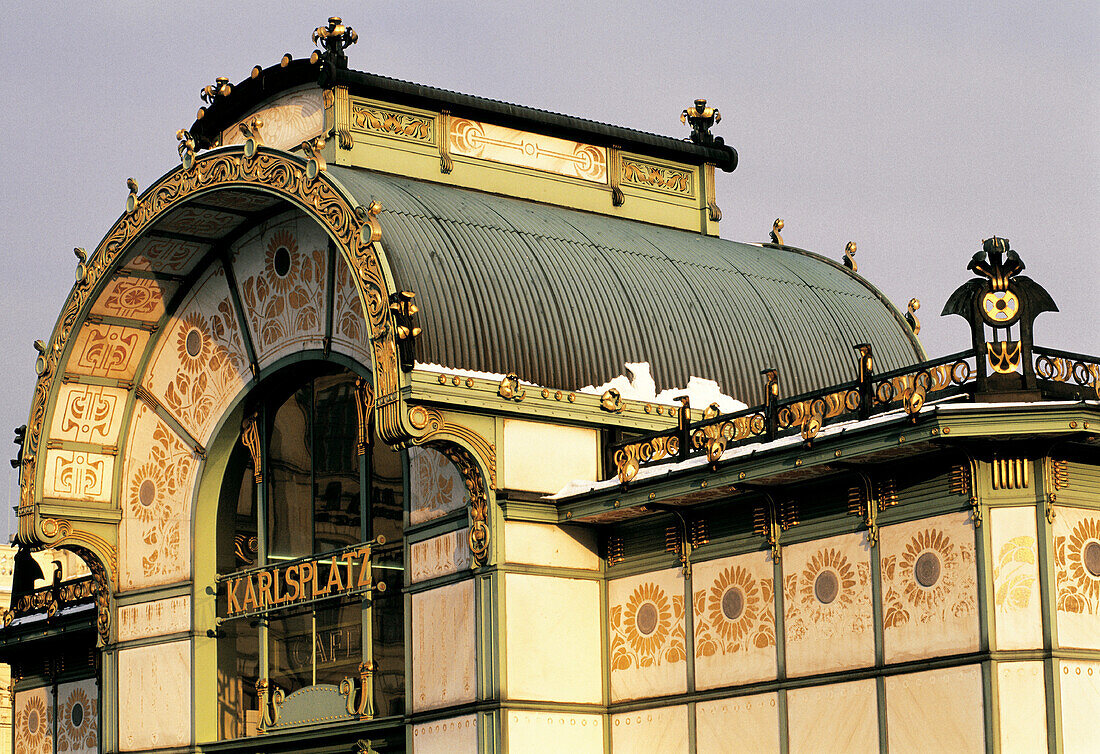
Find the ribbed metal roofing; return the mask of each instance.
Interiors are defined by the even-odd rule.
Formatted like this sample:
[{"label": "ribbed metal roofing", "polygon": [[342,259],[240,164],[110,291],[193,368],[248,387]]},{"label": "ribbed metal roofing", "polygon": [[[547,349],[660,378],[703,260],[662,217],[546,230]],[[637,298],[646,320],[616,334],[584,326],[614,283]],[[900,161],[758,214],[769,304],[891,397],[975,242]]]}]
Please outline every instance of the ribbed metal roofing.
[{"label": "ribbed metal roofing", "polygon": [[417,341],[416,360],[450,367],[500,373],[516,372],[522,379],[553,388],[570,389],[601,384],[625,372],[624,363],[649,361],[658,390],[686,385],[690,376],[715,379],[726,393],[751,405],[763,400],[761,369],[778,366],[783,394],[793,395],[855,378],[855,343],[872,342],[878,372],[923,360],[923,351],[899,312],[870,284],[836,263],[802,250],[757,246],[630,221],[356,169],[330,166],[327,171],[364,205],[375,199],[381,202],[382,243],[399,289],[415,291],[423,333]]}]

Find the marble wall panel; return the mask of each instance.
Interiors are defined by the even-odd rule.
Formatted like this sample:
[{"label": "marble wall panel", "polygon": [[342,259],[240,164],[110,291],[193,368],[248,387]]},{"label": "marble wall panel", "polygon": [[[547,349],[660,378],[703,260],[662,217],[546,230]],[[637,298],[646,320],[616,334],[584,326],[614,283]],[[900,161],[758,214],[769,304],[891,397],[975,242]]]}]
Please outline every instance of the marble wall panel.
[{"label": "marble wall panel", "polygon": [[88,679],[80,682],[59,684],[57,694],[57,751],[67,754],[96,754],[99,749],[98,714],[99,710],[98,687],[95,679]]},{"label": "marble wall panel", "polygon": [[185,241],[155,237],[143,237],[132,243],[128,254],[129,258],[124,269],[159,272],[178,275],[187,275],[210,247],[208,245]]},{"label": "marble wall panel", "polygon": [[541,712],[513,710],[506,713],[506,721],[509,752],[528,754],[558,754],[565,752],[572,754],[603,754],[603,718],[599,715]]},{"label": "marble wall panel", "polygon": [[53,695],[47,687],[17,692],[13,704],[14,749],[21,754],[54,754],[53,730]]},{"label": "marble wall panel", "polygon": [[784,548],[782,560],[787,673],[796,676],[868,666],[874,663],[874,639],[869,548],[864,534],[858,533],[794,544]]},{"label": "marble wall panel", "polygon": [[686,671],[684,581],[681,569],[676,568],[613,580],[608,583],[610,675],[612,701],[686,692]]},{"label": "marble wall panel", "polygon": [[572,480],[596,480],[598,452],[598,437],[595,430],[519,420],[504,419],[503,466],[503,486],[508,489],[547,493],[556,493]]},{"label": "marble wall panel", "polygon": [[333,302],[332,347],[335,351],[344,353],[363,365],[372,364],[369,327],[355,285],[353,274],[346,261],[338,257],[336,263]]},{"label": "marble wall panel", "polygon": [[119,607],[117,611],[117,635],[120,642],[187,631],[191,625],[191,598],[188,594],[175,597]]},{"label": "marble wall panel", "polygon": [[992,568],[994,587],[994,612],[997,649],[1037,648],[1042,646],[1042,629],[1040,607],[1036,512],[1034,507],[998,508],[989,510],[991,550],[988,560]]},{"label": "marble wall panel", "polygon": [[959,667],[892,676],[885,678],[888,742],[890,752],[973,752],[977,754],[985,751],[982,679],[980,665]]},{"label": "marble wall panel", "polygon": [[303,216],[296,215],[266,224],[236,245],[232,261],[242,304],[261,367],[265,367],[279,358],[299,350],[322,348],[326,324],[327,236],[317,223]]},{"label": "marble wall panel", "polygon": [[1022,754],[1047,750],[1047,732],[1045,706],[1044,670],[1042,661],[998,663],[996,667],[998,687],[999,727],[1002,754]]},{"label": "marble wall panel", "polygon": [[165,327],[142,383],[188,431],[200,443],[207,444],[214,429],[231,401],[242,389],[251,376],[236,314],[229,293],[224,269],[215,263],[201,278],[188,298],[171,317]]},{"label": "marble wall panel", "polygon": [[1057,605],[1058,640],[1061,647],[1100,649],[1100,511],[1056,507],[1052,527]]},{"label": "marble wall panel", "polygon": [[190,641],[180,641],[121,650],[118,654],[118,725],[120,751],[129,751],[189,745],[191,736],[191,704],[186,702],[192,697],[192,673]]},{"label": "marble wall panel", "polygon": [[885,659],[888,663],[977,650],[980,642],[977,603],[977,578],[974,529],[968,513],[957,513],[880,528],[880,563],[882,580]]},{"label": "marble wall panel", "polygon": [[1100,662],[1066,661],[1058,662],[1061,709],[1061,725],[1063,740],[1063,754],[1083,754],[1096,751],[1098,746],[1097,723],[1100,719]]},{"label": "marble wall panel", "polygon": [[749,754],[760,754],[780,752],[779,717],[777,695],[772,693],[703,702],[696,704],[696,724],[697,754],[726,754],[732,750]]},{"label": "marble wall panel", "polygon": [[45,471],[43,482],[43,497],[106,503],[110,503],[115,464],[115,456],[90,452],[49,449],[46,453]]},{"label": "marble wall panel", "polygon": [[789,690],[787,696],[788,722],[790,754],[878,754],[879,748],[876,684],[872,678],[859,681]]},{"label": "marble wall panel", "polygon": [[415,525],[429,521],[464,507],[466,499],[466,488],[458,469],[442,454],[432,449],[416,446],[408,448],[409,462],[410,496],[410,523]]},{"label": "marble wall panel", "polygon": [[85,323],[80,328],[69,359],[65,366],[65,371],[77,374],[123,380],[132,380],[151,333],[144,330],[112,325]]},{"label": "marble wall panel", "polygon": [[126,452],[121,493],[122,519],[120,527],[120,588],[126,590],[186,580],[190,572],[191,496],[199,461],[190,447],[144,402],[138,402],[132,418]]},{"label": "marble wall panel", "polygon": [[[321,89],[315,88],[284,95],[243,119],[246,123],[257,117],[262,122],[261,133],[264,144],[273,148],[288,151],[299,146],[302,142],[321,134],[324,126],[324,107]],[[244,143],[239,122],[222,131],[221,143],[227,145]]]},{"label": "marble wall panel", "polygon": [[469,715],[418,724],[412,726],[412,754],[477,754],[477,715]]},{"label": "marble wall panel", "polygon": [[117,445],[128,392],[120,388],[64,382],[59,391],[50,430],[50,440],[56,440],[91,443],[109,446]]},{"label": "marble wall panel", "polygon": [[688,709],[686,705],[643,710],[611,716],[612,745],[611,749],[613,754],[634,754],[638,752],[649,754],[681,754],[688,751]]},{"label": "marble wall panel", "polygon": [[470,580],[441,587],[412,595],[412,671],[411,698],[413,710],[418,712],[473,701],[476,696],[475,624],[474,615],[474,582]]},{"label": "marble wall panel", "polygon": [[508,520],[505,525],[505,559],[511,563],[591,570],[600,570],[600,561],[594,532],[573,526],[561,526]]},{"label": "marble wall panel", "polygon": [[410,561],[411,581],[414,583],[451,574],[469,568],[471,563],[471,555],[468,541],[469,527],[411,544],[410,549]]},{"label": "marble wall panel", "polygon": [[507,697],[513,699],[598,704],[602,702],[601,623],[600,589],[597,581],[508,573],[504,578],[507,655]]},{"label": "marble wall panel", "polygon": [[172,296],[178,287],[177,283],[141,277],[119,276],[111,279],[91,309],[92,315],[110,316],[137,320],[150,323],[158,322],[165,312],[165,301]]},{"label": "marble wall panel", "polygon": [[693,589],[696,688],[702,689],[774,679],[776,675],[776,649],[774,597],[774,572],[770,554],[759,552],[694,564],[692,577]]}]

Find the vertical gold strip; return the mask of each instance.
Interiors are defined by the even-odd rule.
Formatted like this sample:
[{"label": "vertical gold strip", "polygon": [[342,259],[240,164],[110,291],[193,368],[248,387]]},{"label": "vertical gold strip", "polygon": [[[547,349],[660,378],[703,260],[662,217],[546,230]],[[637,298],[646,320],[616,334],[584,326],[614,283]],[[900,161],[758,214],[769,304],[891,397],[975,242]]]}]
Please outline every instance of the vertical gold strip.
[{"label": "vertical gold strip", "polygon": [[352,149],[354,142],[350,129],[351,115],[351,104],[347,86],[336,86],[335,91],[335,119],[338,144],[341,149],[348,150]]},{"label": "vertical gold strip", "polygon": [[440,172],[447,175],[453,171],[453,161],[450,155],[449,143],[451,128],[451,113],[447,110],[442,110],[440,114],[439,125],[437,129],[438,146],[440,155]]},{"label": "vertical gold strip", "polygon": [[1001,481],[1001,472],[1000,459],[994,458],[991,465],[993,486],[994,490],[1002,488]]},{"label": "vertical gold strip", "polygon": [[622,172],[620,146],[614,145],[608,149],[608,167],[612,196],[612,203],[614,207],[622,206],[625,202],[625,196],[621,189],[620,184]]},{"label": "vertical gold strip", "polygon": [[722,217],[722,213],[716,202],[715,181],[715,165],[707,162],[704,167],[703,175],[704,185],[704,195],[706,199],[709,219],[714,222],[719,222]]},{"label": "vertical gold strip", "polygon": [[1020,465],[1022,481],[1022,488],[1029,488],[1029,463],[1027,459],[1022,458],[1018,461]]}]

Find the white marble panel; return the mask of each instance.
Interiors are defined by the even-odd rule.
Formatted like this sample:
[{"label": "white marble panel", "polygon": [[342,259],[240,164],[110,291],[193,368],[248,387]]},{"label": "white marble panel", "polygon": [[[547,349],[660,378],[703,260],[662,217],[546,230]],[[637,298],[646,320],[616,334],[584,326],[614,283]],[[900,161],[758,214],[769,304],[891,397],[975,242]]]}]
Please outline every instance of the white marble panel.
[{"label": "white marble panel", "polygon": [[788,697],[789,754],[878,754],[879,748],[876,684],[872,678],[859,681],[789,690]]},{"label": "white marble panel", "polygon": [[1100,662],[1059,661],[1059,672],[1061,711],[1061,726],[1063,738],[1063,754],[1084,754],[1097,751],[1099,742],[1097,734],[1100,717]]},{"label": "white marble panel", "polygon": [[688,751],[688,709],[686,705],[649,709],[611,716],[613,754],[635,754],[642,751],[648,754],[682,754]]},{"label": "white marble panel", "polygon": [[507,695],[509,699],[600,704],[602,700],[601,647],[600,622],[601,614],[599,585],[597,581],[508,573],[504,580],[507,656]]},{"label": "white marble panel", "polygon": [[1061,647],[1100,649],[1100,512],[1056,506],[1052,528],[1057,602],[1058,641]]},{"label": "white marble panel", "polygon": [[188,745],[191,739],[191,708],[192,682],[190,641],[179,641],[121,650],[118,654],[118,714],[119,746],[121,751],[130,751]]},{"label": "white marble panel", "polygon": [[883,596],[884,645],[887,663],[974,651],[979,648],[979,636],[974,528],[969,513],[956,513],[880,528],[880,560]]},{"label": "white marble panel", "polygon": [[469,528],[464,528],[459,530],[410,544],[411,580],[414,583],[455,573],[470,568],[471,556],[468,540]]},{"label": "white marble panel", "polygon": [[777,694],[771,693],[701,702],[696,705],[696,724],[697,754],[726,754],[732,750],[749,754],[772,754],[780,751],[779,718]]},{"label": "white marble panel", "polygon": [[776,675],[776,647],[774,607],[774,569],[769,553],[758,552],[694,564],[692,577],[693,589],[696,687],[702,689],[774,679]]},{"label": "white marble panel", "polygon": [[464,507],[466,498],[466,489],[461,475],[456,467],[442,454],[432,449],[416,446],[408,448],[410,491],[410,523],[414,525],[429,521]]},{"label": "white marble panel", "polygon": [[175,597],[118,607],[116,620],[118,641],[127,641],[142,638],[166,635],[187,631],[191,625],[191,595],[182,595]]},{"label": "white marble panel", "polygon": [[[299,146],[302,142],[321,134],[324,129],[324,106],[321,88],[314,88],[291,92],[267,103],[260,109],[244,117],[241,122],[249,123],[256,118],[264,124],[260,127],[263,144],[287,152]],[[245,141],[240,129],[240,122],[222,130],[221,141],[223,145],[239,144]]]},{"label": "white marble panel", "polygon": [[558,754],[565,752],[572,754],[603,754],[603,718],[599,715],[512,710],[506,713],[508,744],[508,751],[526,754]]},{"label": "white marble panel", "polygon": [[869,550],[864,533],[855,533],[790,545],[784,548],[781,562],[784,585],[784,606],[787,672],[791,677],[868,666],[874,663],[874,639]]},{"label": "white marble panel", "polygon": [[971,665],[960,667],[891,676],[885,678],[888,740],[888,747],[891,752],[925,752],[940,751],[981,753],[985,751],[982,680],[980,665]]},{"label": "white marble panel", "polygon": [[686,692],[686,672],[684,582],[681,569],[675,568],[610,581],[608,587],[611,694],[614,701]]},{"label": "white marble panel", "polygon": [[439,720],[412,726],[412,754],[476,754],[478,750],[477,745],[477,715],[469,715],[460,717]]},{"label": "white marble panel", "polygon": [[997,663],[997,673],[1001,750],[1002,754],[1022,754],[1046,750],[1047,738],[1045,692],[1043,663],[1039,661]]},{"label": "white marble panel", "polygon": [[996,636],[996,649],[1014,649],[1037,648],[1042,646],[1042,629],[1040,609],[1036,511],[1034,507],[997,508],[989,510],[991,550],[988,560],[993,571]]},{"label": "white marble panel", "polygon": [[474,597],[474,582],[469,580],[418,593],[412,595],[412,666],[411,701],[414,712],[432,709],[473,701],[476,695],[476,675]]},{"label": "white marble panel", "polygon": [[67,754],[96,754],[99,750],[99,710],[98,687],[95,679],[89,679],[78,682],[59,684],[57,694],[57,751]]},{"label": "white marble panel", "polygon": [[554,493],[573,480],[596,480],[598,452],[598,435],[595,430],[519,420],[505,419],[502,461],[503,467],[503,486],[508,489],[548,493]]},{"label": "white marble panel", "polygon": [[516,521],[507,521],[505,525],[505,555],[507,562],[514,563],[591,570],[599,570],[600,562],[594,532],[574,526],[564,526]]}]

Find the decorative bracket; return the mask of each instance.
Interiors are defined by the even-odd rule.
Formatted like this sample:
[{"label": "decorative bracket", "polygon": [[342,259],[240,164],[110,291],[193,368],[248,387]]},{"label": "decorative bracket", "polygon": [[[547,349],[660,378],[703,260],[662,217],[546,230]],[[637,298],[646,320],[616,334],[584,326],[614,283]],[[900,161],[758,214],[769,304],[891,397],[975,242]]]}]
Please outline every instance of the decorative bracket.
[{"label": "decorative bracket", "polygon": [[374,393],[369,383],[364,378],[357,378],[355,382],[357,416],[358,420],[357,452],[359,456],[366,455],[370,443],[375,401]]},{"label": "decorative bracket", "polygon": [[409,291],[399,291],[390,295],[390,309],[394,316],[395,324],[395,331],[402,370],[408,372],[412,370],[415,359],[414,341],[421,334],[422,330],[417,324],[418,320],[417,314],[419,309],[413,302],[416,293]]},{"label": "decorative bracket", "polygon": [[359,665],[359,677],[358,682],[350,677],[345,677],[341,682],[339,688],[340,693],[346,697],[346,713],[351,716],[356,716],[361,720],[373,719],[375,714],[373,698],[373,685],[372,678],[374,671],[374,662],[364,662]]},{"label": "decorative bracket", "polygon": [[254,474],[254,481],[258,485],[263,483],[263,470],[262,463],[263,455],[261,449],[261,434],[259,428],[259,412],[254,412],[243,421],[241,431],[241,440],[249,452],[253,462]]},{"label": "decorative bracket", "polygon": [[266,732],[268,728],[276,726],[280,720],[282,706],[285,700],[285,692],[280,688],[271,684],[268,678],[260,678],[256,684],[260,716],[258,728],[261,733]]},{"label": "decorative bracket", "polygon": [[608,163],[609,179],[612,195],[612,206],[617,207],[622,206],[625,202],[625,196],[620,185],[622,173],[621,154],[620,146],[614,145],[609,148],[608,157]]}]

